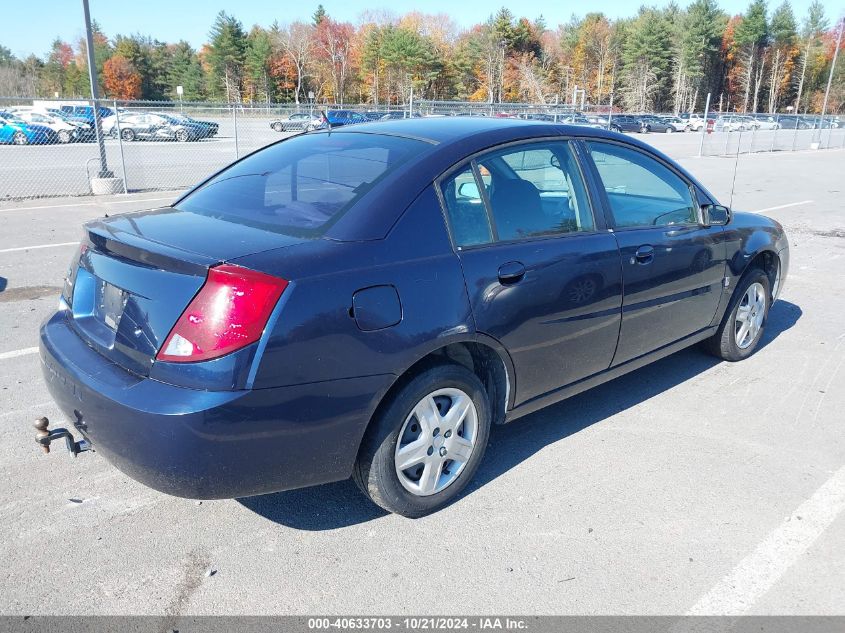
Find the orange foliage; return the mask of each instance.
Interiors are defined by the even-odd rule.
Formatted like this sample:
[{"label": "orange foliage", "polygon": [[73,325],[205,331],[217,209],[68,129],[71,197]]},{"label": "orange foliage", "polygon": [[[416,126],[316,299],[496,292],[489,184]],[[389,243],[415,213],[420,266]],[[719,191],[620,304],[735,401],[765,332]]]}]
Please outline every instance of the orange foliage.
[{"label": "orange foliage", "polygon": [[105,62],[103,69],[103,83],[109,97],[116,99],[128,100],[139,99],[141,95],[142,78],[133,65],[125,58],[120,55],[115,55]]}]

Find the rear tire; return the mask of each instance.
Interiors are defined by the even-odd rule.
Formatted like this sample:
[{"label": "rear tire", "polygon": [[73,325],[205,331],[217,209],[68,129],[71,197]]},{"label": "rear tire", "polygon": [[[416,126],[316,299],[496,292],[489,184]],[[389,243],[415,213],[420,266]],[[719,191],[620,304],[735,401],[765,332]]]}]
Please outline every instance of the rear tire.
[{"label": "rear tire", "polygon": [[[423,371],[398,390],[380,409],[370,426],[362,443],[352,477],[359,487],[374,503],[391,512],[410,518],[418,518],[439,510],[454,500],[473,477],[482,459],[488,442],[491,422],[490,408],[485,390],[477,376],[461,365],[434,365]],[[402,462],[410,465],[401,469]]]},{"label": "rear tire", "polygon": [[65,144],[71,142],[71,137],[70,133],[66,130],[60,130],[58,133],[58,139],[60,143]]},{"label": "rear tire", "polygon": [[134,141],[136,137],[134,130],[130,128],[126,128],[121,130],[120,134],[123,141],[130,142]]},{"label": "rear tire", "polygon": [[189,139],[189,135],[188,130],[180,129],[176,131],[175,137],[178,142],[187,142]]},{"label": "rear tire", "polygon": [[764,332],[771,303],[770,280],[766,273],[758,268],[753,268],[742,277],[731,299],[728,310],[717,332],[709,339],[705,340],[705,347],[713,354],[721,359],[733,362],[745,359],[754,353]]},{"label": "rear tire", "polygon": [[29,141],[28,137],[22,132],[18,131],[13,136],[13,143],[16,145],[28,145]]}]

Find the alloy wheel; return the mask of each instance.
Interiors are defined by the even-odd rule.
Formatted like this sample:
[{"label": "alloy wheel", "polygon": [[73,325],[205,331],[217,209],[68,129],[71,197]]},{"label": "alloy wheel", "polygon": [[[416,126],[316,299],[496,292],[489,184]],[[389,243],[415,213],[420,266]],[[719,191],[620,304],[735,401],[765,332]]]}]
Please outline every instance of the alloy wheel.
[{"label": "alloy wheel", "polygon": [[737,346],[741,349],[747,349],[756,339],[765,319],[766,307],[765,289],[761,283],[755,282],[747,289],[738,307],[735,319],[735,338]]},{"label": "alloy wheel", "polygon": [[445,388],[436,390],[422,398],[412,410],[400,429],[394,454],[394,465],[399,481],[405,489],[417,496],[429,496],[441,492],[458,478],[472,455],[477,443],[479,429],[478,416],[475,404],[468,394],[458,388]]}]

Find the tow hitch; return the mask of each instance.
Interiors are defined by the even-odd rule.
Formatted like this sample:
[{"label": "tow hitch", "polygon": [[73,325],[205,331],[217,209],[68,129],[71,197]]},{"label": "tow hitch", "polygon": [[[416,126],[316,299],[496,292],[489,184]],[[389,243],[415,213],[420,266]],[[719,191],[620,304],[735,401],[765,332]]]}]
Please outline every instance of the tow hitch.
[{"label": "tow hitch", "polygon": [[75,457],[82,452],[93,450],[89,442],[85,439],[75,440],[71,432],[64,428],[48,429],[49,421],[47,417],[41,417],[35,421],[34,425],[37,431],[35,439],[37,443],[41,446],[44,453],[49,453],[51,442],[64,438],[66,443],[67,450]]}]

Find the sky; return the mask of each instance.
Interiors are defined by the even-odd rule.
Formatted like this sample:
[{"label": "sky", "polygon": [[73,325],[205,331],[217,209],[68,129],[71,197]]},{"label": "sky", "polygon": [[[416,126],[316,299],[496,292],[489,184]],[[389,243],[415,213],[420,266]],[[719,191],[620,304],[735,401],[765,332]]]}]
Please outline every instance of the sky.
[{"label": "sky", "polygon": [[[207,34],[217,13],[222,9],[240,19],[248,30],[254,24],[269,26],[275,20],[282,24],[298,20],[309,20],[318,1],[264,0],[242,0],[235,2],[200,0],[89,0],[92,18],[98,21],[107,35],[140,33],[165,42],[174,42],[184,39],[197,49],[207,41]],[[600,11],[612,18],[634,15],[641,4],[665,5],[669,0],[601,0],[587,3],[555,0],[395,0],[326,0],[321,3],[335,20],[356,22],[363,11],[388,8],[397,15],[414,10],[429,13],[449,13],[460,27],[468,27],[484,20],[501,6],[506,6],[517,16],[533,19],[542,14],[551,29],[567,21],[572,14],[582,15],[587,11]],[[32,53],[44,57],[56,37],[75,42],[84,34],[82,0],[41,0],[36,11],[28,2],[3,2],[3,22],[6,26],[0,34],[0,42],[21,59]],[[729,13],[742,13],[747,6],[749,0],[719,0],[720,6]],[[839,0],[824,1],[831,22],[845,7]],[[810,0],[790,0],[799,20],[810,4]],[[769,0],[770,10],[781,0]],[[688,5],[689,0],[676,0],[682,6]]]}]

